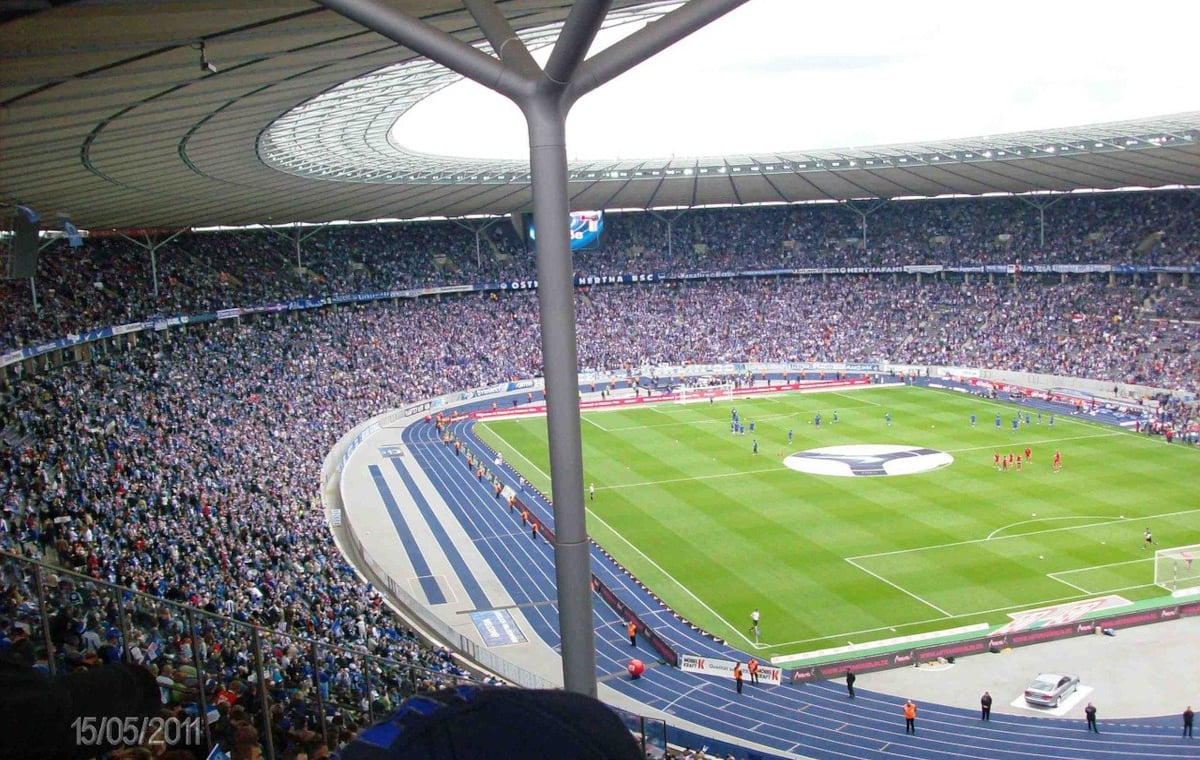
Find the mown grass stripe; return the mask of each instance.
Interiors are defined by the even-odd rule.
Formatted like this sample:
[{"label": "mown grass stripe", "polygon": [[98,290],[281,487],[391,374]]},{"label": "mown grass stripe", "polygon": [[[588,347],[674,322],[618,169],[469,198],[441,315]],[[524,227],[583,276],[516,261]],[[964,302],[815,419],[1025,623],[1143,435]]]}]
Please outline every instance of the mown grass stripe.
[{"label": "mown grass stripe", "polygon": [[[1198,452],[1097,423],[1086,416],[1056,415],[1055,425],[1023,423],[1013,432],[1008,421],[1024,408],[978,397],[904,386],[825,394],[793,394],[692,405],[660,404],[597,414],[598,425],[583,426],[585,483],[596,483],[597,499],[587,505],[599,519],[588,521],[593,537],[687,618],[723,637],[741,636],[741,622],[756,605],[762,612],[764,641],[770,650],[803,642],[814,647],[877,634],[911,633],[981,622],[1006,623],[1008,613],[1116,590],[1134,601],[1166,593],[1151,585],[1154,563],[1142,563],[1141,530],[1151,526],[1161,546],[1200,543],[1193,493],[1200,471]],[[956,461],[942,470],[904,477],[844,478],[798,474],[781,464],[787,455],[810,448],[893,442],[951,452]],[[544,418],[479,424],[477,431],[499,449],[531,482],[543,488],[548,459]],[[1035,456],[1020,472],[996,472],[992,454],[1022,454],[1028,446]],[[740,437],[729,432],[730,406],[756,428]],[[1063,453],[1063,472],[1054,473],[1049,463],[1056,448]],[[1001,411],[1003,430],[994,430],[995,411]]]}]

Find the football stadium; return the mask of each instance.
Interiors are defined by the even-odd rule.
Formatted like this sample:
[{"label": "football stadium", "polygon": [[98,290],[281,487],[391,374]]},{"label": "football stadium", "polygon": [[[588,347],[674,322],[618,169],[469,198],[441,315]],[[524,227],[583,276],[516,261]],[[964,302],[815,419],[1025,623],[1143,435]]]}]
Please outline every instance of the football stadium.
[{"label": "football stadium", "polygon": [[[148,3],[66,1],[13,4],[0,11],[2,273],[0,281],[0,478],[0,655],[10,703],[0,734],[0,757],[61,758],[815,758],[1193,758],[1191,659],[1200,624],[1200,404],[1200,112],[1141,111],[1135,118],[859,147],[727,152],[697,157],[576,159],[565,117],[577,100],[687,41],[754,5],[756,0],[308,0]],[[473,81],[517,104],[528,130],[528,159],[448,156],[404,142],[396,128],[461,79]],[[741,65],[713,50],[694,74],[718,84]],[[884,49],[844,64],[886,71]]]}]

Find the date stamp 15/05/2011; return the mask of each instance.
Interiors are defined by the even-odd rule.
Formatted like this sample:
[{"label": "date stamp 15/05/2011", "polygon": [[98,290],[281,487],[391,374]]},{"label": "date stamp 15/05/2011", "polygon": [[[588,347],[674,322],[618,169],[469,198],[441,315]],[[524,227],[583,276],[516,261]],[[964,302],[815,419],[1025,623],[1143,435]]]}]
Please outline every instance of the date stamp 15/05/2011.
[{"label": "date stamp 15/05/2011", "polygon": [[116,747],[198,745],[202,742],[202,729],[199,717],[155,717],[133,716],[122,717],[114,716],[85,716],[76,718],[71,724],[74,734],[75,745],[83,747]]}]

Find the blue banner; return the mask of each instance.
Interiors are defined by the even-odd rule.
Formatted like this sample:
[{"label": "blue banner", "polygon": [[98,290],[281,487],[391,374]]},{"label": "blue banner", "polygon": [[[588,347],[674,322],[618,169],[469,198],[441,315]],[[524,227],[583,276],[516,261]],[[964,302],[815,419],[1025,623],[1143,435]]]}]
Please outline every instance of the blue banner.
[{"label": "blue banner", "polygon": [[471,612],[470,617],[485,645],[491,647],[523,643],[528,640],[508,610],[504,609],[490,610]]},{"label": "blue banner", "polygon": [[[618,285],[704,279],[725,279],[794,276],[871,274],[911,274],[944,272],[962,274],[1011,274],[1049,272],[1070,274],[1111,273],[1122,275],[1164,274],[1200,274],[1200,265],[1174,266],[1091,264],[1018,264],[1014,263],[964,266],[916,265],[869,267],[836,267],[782,268],[758,270],[726,270],[698,273],[657,272],[642,274],[624,273],[573,278],[574,286]],[[301,299],[188,315],[152,318],[143,322],[99,329],[11,351],[0,356],[0,367],[52,351],[117,335],[142,330],[162,330],[189,324],[234,318],[243,314],[270,313],[307,310],[334,304],[358,303],[446,294],[535,290],[538,286],[537,279],[527,279],[394,290]]]}]

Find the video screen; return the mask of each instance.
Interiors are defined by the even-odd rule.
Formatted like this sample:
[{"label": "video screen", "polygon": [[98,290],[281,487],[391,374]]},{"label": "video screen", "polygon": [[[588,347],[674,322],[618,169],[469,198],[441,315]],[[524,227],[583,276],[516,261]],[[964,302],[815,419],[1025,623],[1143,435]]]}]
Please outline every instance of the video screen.
[{"label": "video screen", "polygon": [[[598,251],[602,249],[604,225],[604,211],[579,211],[570,213],[570,242],[572,252],[591,251]],[[525,225],[528,239],[531,249],[536,247],[536,231],[532,214],[525,214]]]}]

